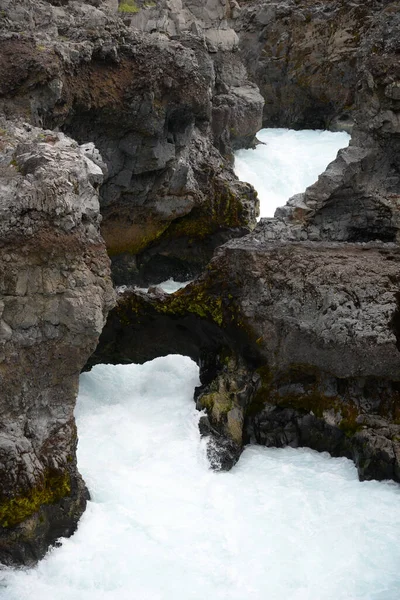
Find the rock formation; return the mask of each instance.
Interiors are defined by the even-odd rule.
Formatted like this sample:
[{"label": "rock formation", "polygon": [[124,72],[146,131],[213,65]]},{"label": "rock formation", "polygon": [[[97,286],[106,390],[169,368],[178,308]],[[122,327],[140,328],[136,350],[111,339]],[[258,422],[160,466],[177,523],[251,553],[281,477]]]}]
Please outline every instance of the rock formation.
[{"label": "rock formation", "polygon": [[357,72],[357,91],[354,107],[355,124],[349,147],[340,151],[338,157],[304,194],[298,194],[276,213],[277,220],[265,221],[260,235],[267,239],[320,240],[359,242],[378,240],[385,242],[398,242],[398,217],[400,178],[400,164],[398,139],[399,131],[398,115],[400,94],[397,93],[400,70],[397,35],[400,25],[399,14],[392,12],[395,5],[391,4],[376,12],[367,35],[361,38],[358,49]]},{"label": "rock formation", "polygon": [[[261,124],[263,100],[254,83],[250,82],[235,47],[237,35],[225,25],[221,32],[223,43],[216,40],[212,49],[197,27],[195,19],[172,38],[156,17],[167,10],[160,7],[145,9],[146,24],[131,22],[136,15],[121,17],[85,3],[71,2],[64,6],[52,6],[42,0],[2,0],[1,72],[0,109],[11,115],[22,115],[37,125],[60,127],[81,143],[95,142],[109,168],[101,192],[102,232],[114,265],[114,278],[117,283],[161,281],[170,275],[192,276],[204,267],[216,246],[233,236],[241,235],[254,227],[258,207],[253,188],[235,179],[230,163],[232,147],[251,143]],[[206,18],[221,21],[223,3],[215,0],[215,13],[209,14],[199,1],[198,8],[207,12]]]},{"label": "rock formation", "polygon": [[325,1],[311,0],[294,1],[290,0],[265,0],[260,2],[241,2],[241,10],[235,26],[240,38],[240,54],[249,71],[258,85],[265,100],[264,123],[270,126],[304,128],[340,129],[351,130],[356,92],[358,59],[362,53],[361,43],[368,35],[375,15],[382,10],[382,2],[356,0],[350,3],[340,0]]},{"label": "rock formation", "polygon": [[[238,458],[243,443],[251,441],[271,446],[302,445],[354,458],[361,478],[400,478],[399,414],[400,356],[396,347],[400,250],[393,244],[342,244],[315,242],[264,243],[255,235],[230,242],[218,250],[206,275],[172,296],[127,292],[120,297],[117,307],[111,314],[92,362],[141,362],[162,354],[181,351],[200,363],[202,387],[197,393],[198,406],[206,409],[217,439],[212,441],[211,458],[215,466],[231,467]],[[217,440],[222,440],[222,452]]]},{"label": "rock formation", "polygon": [[[112,260],[115,283],[156,283],[172,275],[198,275],[221,243],[208,267],[190,286],[168,297],[155,287],[149,294],[129,290],[120,296],[89,362],[141,362],[172,351],[187,354],[200,364],[201,386],[196,392],[196,404],[207,412],[201,419],[201,432],[209,437],[209,457],[214,468],[231,468],[248,441],[277,446],[302,445],[353,458],[363,479],[390,477],[399,481],[400,308],[398,235],[400,86],[399,39],[400,19],[395,2],[299,0],[251,2],[161,0],[154,6],[128,4],[133,10],[117,13],[116,1],[0,0],[0,113],[6,117],[0,124],[1,243],[0,356],[3,395],[0,446],[0,562],[25,564],[35,561],[58,536],[72,533],[88,495],[76,467],[73,411],[79,372],[94,349],[113,298],[107,254],[100,234],[99,195],[103,220],[100,227]],[[251,144],[262,119],[263,101],[256,84],[265,96],[265,124],[352,129],[352,141],[314,185],[253,229],[258,205],[253,188],[235,179],[230,162],[233,148]]]},{"label": "rock formation", "polygon": [[73,414],[80,370],[95,347],[107,314],[114,302],[108,258],[99,231],[98,189],[103,179],[102,169],[88,157],[97,158],[93,146],[82,147],[62,134],[35,128],[27,124],[16,125],[2,119],[0,126],[1,241],[0,246],[0,345],[1,378],[2,382],[0,440],[0,561],[6,563],[31,563],[44,554],[49,544],[62,535],[71,535],[86,504],[87,490],[77,470],[76,459],[77,434]]},{"label": "rock formation", "polygon": [[[172,40],[160,30],[150,32],[131,25],[132,15],[117,14],[115,2],[79,2],[28,0],[0,0],[0,125],[1,243],[0,352],[3,396],[0,447],[0,563],[31,564],[61,535],[71,535],[86,504],[87,492],[76,465],[77,438],[73,415],[79,373],[95,347],[113,298],[109,262],[99,226],[113,260],[115,282],[161,280],[172,274],[194,275],[208,262],[216,245],[253,229],[258,205],[254,189],[236,180],[231,167],[232,147],[251,143],[261,121],[263,99],[248,78],[234,47],[209,48],[202,34],[189,30]],[[233,40],[238,41],[233,29],[223,28]],[[72,134],[75,142],[59,130]]]},{"label": "rock formation", "polygon": [[[338,65],[329,54],[331,46],[347,17],[349,27],[361,14],[366,27],[360,27],[356,59],[345,67],[354,74],[352,108],[354,125],[351,143],[305,193],[296,196],[271,219],[263,219],[252,234],[224,245],[217,252],[205,275],[170,299],[155,292],[145,297],[131,292],[123,295],[110,317],[93,360],[145,360],[161,352],[176,351],[176,345],[200,363],[202,386],[196,393],[198,406],[207,409],[208,419],[201,422],[202,432],[212,434],[209,450],[210,458],[216,468],[230,468],[239,456],[243,443],[256,442],[272,446],[303,445],[354,458],[361,479],[400,479],[399,458],[399,387],[400,383],[399,330],[398,199],[400,195],[400,172],[398,138],[400,64],[398,58],[399,17],[394,3],[354,3],[346,9],[345,3],[303,2],[278,3],[272,1],[247,5],[240,18],[245,29],[240,41],[242,56],[261,52],[254,74],[266,96],[265,115],[277,124],[314,124],[307,111],[320,105],[311,86],[307,85],[308,103],[299,106],[302,117],[290,116],[284,101],[276,114],[274,108],[280,101],[280,93],[268,84],[264,90],[262,77],[270,81],[274,55],[251,42],[261,26],[266,26],[265,39],[272,44],[271,29],[287,27],[294,19],[307,24],[298,14],[312,14],[310,24],[319,34],[307,43],[326,50],[335,70]],[[160,330],[156,348],[153,340],[137,349],[133,341],[148,327]],[[292,31],[290,52],[299,59],[298,71],[303,69],[301,44],[295,37],[301,30]],[[283,69],[278,77],[283,91],[290,79],[297,95],[301,92],[292,71]],[[337,117],[344,108],[339,92],[337,107],[325,104],[324,119]],[[322,27],[332,10],[337,17],[332,30]],[[321,88],[322,71],[316,71],[315,83]],[[347,51],[339,53],[346,66]],[[296,97],[289,105],[297,111]]]}]

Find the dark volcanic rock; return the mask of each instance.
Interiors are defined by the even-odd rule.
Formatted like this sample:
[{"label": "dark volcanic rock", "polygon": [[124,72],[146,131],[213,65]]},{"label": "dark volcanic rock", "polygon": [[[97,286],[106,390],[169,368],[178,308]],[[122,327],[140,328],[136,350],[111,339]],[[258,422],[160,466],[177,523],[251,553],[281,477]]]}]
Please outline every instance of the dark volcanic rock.
[{"label": "dark volcanic rock", "polygon": [[[251,143],[261,122],[263,100],[236,53],[238,36],[223,21],[224,4],[217,2],[207,8],[208,43],[199,29],[202,7],[192,5],[197,15],[173,40],[158,26],[151,32],[116,13],[117,4],[113,0],[85,2],[0,0],[0,112],[8,118],[0,127],[1,220],[0,297],[0,355],[3,389],[0,454],[0,562],[29,564],[41,557],[58,536],[72,534],[86,503],[87,492],[76,468],[76,433],[73,414],[79,372],[93,350],[113,300],[108,259],[100,233],[99,190],[103,216],[102,229],[120,283],[157,281],[173,274],[192,277],[208,262],[216,246],[235,236],[243,235],[254,227],[258,204],[253,188],[236,180],[231,167],[232,147]],[[61,129],[75,136],[76,143],[57,131]]]},{"label": "dark volcanic rock", "polygon": [[240,53],[246,66],[258,85],[265,100],[264,123],[268,126],[303,128],[341,129],[352,130],[356,94],[361,42],[368,34],[375,17],[382,9],[382,3],[374,0],[357,0],[351,3],[340,0],[304,0],[298,1],[264,0],[260,2],[242,2],[242,8],[234,26],[240,37]]},{"label": "dark volcanic rock", "polygon": [[[114,2],[0,0],[0,110],[9,117],[31,122],[16,127],[5,121],[0,130],[1,228],[0,259],[0,358],[3,392],[0,446],[0,560],[7,563],[32,563],[58,536],[72,533],[88,496],[76,467],[76,435],[73,413],[79,371],[93,350],[113,300],[108,261],[99,231],[98,192],[101,186],[102,228],[119,283],[160,281],[168,275],[192,276],[199,272],[222,242],[207,270],[194,283],[172,295],[126,291],[111,312],[89,365],[99,362],[141,362],[171,352],[187,354],[200,364],[201,384],[195,394],[197,406],[208,413],[201,420],[201,434],[210,436],[209,457],[214,468],[228,469],[237,461],[244,443],[255,442],[271,446],[307,446],[354,458],[361,479],[400,478],[400,343],[399,156],[400,110],[399,15],[395,2],[270,1],[241,7],[236,2],[163,0],[135,15],[117,16]],[[244,59],[266,98],[265,120],[276,125],[348,127],[354,123],[352,141],[313,186],[294,198],[271,219],[262,221],[251,234],[258,205],[252,187],[235,179],[230,164],[232,148],[250,144],[261,122],[262,100],[255,85],[247,79]],[[82,147],[59,132],[31,127],[32,123],[71,132],[78,142],[96,142]]]},{"label": "dark volcanic rock", "polygon": [[[400,175],[398,133],[400,64],[398,57],[399,18],[396,3],[311,1],[278,3],[273,0],[256,5],[251,3],[235,9],[242,56],[266,98],[265,119],[277,125],[346,127],[355,123],[350,146],[342,151],[316,183],[276,212],[276,219],[263,219],[253,233],[239,241],[230,241],[218,251],[206,275],[173,297],[125,295],[109,319],[94,360],[138,360],[177,350],[188,354],[200,363],[202,387],[196,393],[197,405],[207,409],[211,436],[210,459],[224,467],[233,466],[243,443],[251,441],[269,445],[303,445],[354,458],[361,478],[399,478],[398,458],[399,378],[399,299],[398,200],[400,196]],[[137,346],[145,327],[159,331],[158,337]]]},{"label": "dark volcanic rock", "polygon": [[393,5],[386,6],[371,13],[372,24],[367,34],[362,37],[358,51],[357,88],[354,113],[356,122],[349,147],[340,151],[336,160],[331,163],[315,184],[309,187],[306,191],[291,198],[286,206],[278,209],[274,220],[264,220],[259,229],[260,238],[267,240],[324,240],[346,242],[367,242],[377,240],[385,242],[398,242],[400,185],[399,140],[399,102],[396,91],[400,75],[400,62],[398,56],[398,32],[400,28],[400,18],[397,12],[393,12]]},{"label": "dark volcanic rock", "polygon": [[86,505],[88,494],[76,466],[77,433],[73,414],[80,370],[95,347],[108,311],[114,300],[111,282],[109,261],[99,230],[98,188],[103,178],[102,170],[86,156],[88,148],[81,148],[66,136],[25,125],[17,126],[1,120],[0,125],[0,364],[2,385],[0,431],[0,561],[7,564],[30,564],[41,558],[58,537],[72,534]]},{"label": "dark volcanic rock", "polygon": [[[62,128],[80,142],[94,141],[109,169],[101,190],[102,233],[113,261],[116,283],[158,282],[157,269],[152,266],[161,261],[168,263],[170,275],[183,269],[189,274],[199,272],[211,257],[214,249],[229,238],[241,235],[254,228],[258,207],[254,191],[248,184],[237,182],[231,167],[232,147],[251,143],[261,124],[263,100],[254,83],[249,81],[244,67],[237,53],[237,35],[226,23],[224,4],[216,0],[213,10],[200,4],[187,10],[187,23],[171,36],[161,4],[125,19],[86,3],[71,2],[66,6],[53,6],[39,0],[35,4],[35,17],[28,23],[22,17],[30,11],[28,0],[0,0],[0,8],[4,13],[0,38],[0,108],[8,115],[23,115],[35,124]],[[204,18],[207,22],[207,44],[201,29]],[[172,23],[177,11],[170,9]]]},{"label": "dark volcanic rock", "polygon": [[[212,461],[226,467],[235,463],[242,444],[249,441],[275,446],[302,445],[354,458],[362,478],[399,478],[398,420],[400,407],[400,355],[396,346],[398,333],[393,324],[398,310],[396,298],[400,279],[400,249],[394,244],[273,243],[262,242],[255,234],[227,244],[218,250],[206,275],[174,295],[125,293],[110,316],[92,361],[97,362],[119,362],[142,361],[177,350],[190,356],[200,364],[202,386],[196,393],[198,406],[207,410],[213,439],[210,450]],[[383,418],[375,422],[370,415],[379,415]]]}]

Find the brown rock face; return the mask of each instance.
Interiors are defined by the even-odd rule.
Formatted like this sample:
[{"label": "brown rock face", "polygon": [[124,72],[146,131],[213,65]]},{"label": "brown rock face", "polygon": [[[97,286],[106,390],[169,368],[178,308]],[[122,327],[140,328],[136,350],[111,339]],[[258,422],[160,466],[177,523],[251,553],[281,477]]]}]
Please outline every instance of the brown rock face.
[{"label": "brown rock face", "polygon": [[[316,63],[306,86],[307,104],[299,100],[299,74],[309,63],[303,51],[310,43],[310,64],[316,61],[316,50],[333,63],[326,73],[338,83],[341,64],[347,73],[356,73],[351,93],[352,112],[355,122],[350,147],[343,150],[313,186],[293,198],[270,219],[263,219],[253,233],[219,248],[205,276],[171,298],[151,294],[146,298],[132,293],[122,296],[106,327],[93,360],[142,359],[176,350],[176,342],[200,364],[202,385],[196,394],[198,406],[207,409],[208,421],[202,420],[202,432],[211,434],[210,459],[216,468],[229,468],[238,458],[243,442],[256,442],[270,446],[303,445],[354,458],[361,479],[400,479],[399,416],[400,357],[399,352],[399,209],[400,185],[399,146],[400,82],[399,41],[400,22],[395,3],[385,3],[267,2],[262,5],[266,44],[275,44],[273,31],[287,27],[288,52],[287,69],[267,45],[250,44],[245,35],[259,31],[261,6],[243,8],[243,18],[256,15],[241,34],[242,52],[255,52],[259,58],[257,80],[262,87],[262,76],[271,77],[274,63],[282,65],[274,71],[280,85],[273,91],[273,102],[268,100],[272,87],[264,89],[267,113],[281,124],[317,126],[308,115],[308,107],[319,106],[315,91],[322,87],[333,96],[333,89]],[[144,327],[158,328],[159,336],[138,349],[135,343]],[[338,86],[337,105],[325,106],[323,120],[339,115],[345,101]],[[356,53],[352,52],[354,39],[343,43],[356,18],[362,19]],[[290,80],[295,94],[278,109],[279,89],[285,90]],[[292,31],[293,18],[309,13],[312,19],[299,20],[300,25]],[[337,16],[329,29],[327,13]],[[337,60],[330,54],[335,40]],[[293,62],[297,55],[300,64],[293,70]]]},{"label": "brown rock face", "polygon": [[351,129],[353,123],[360,44],[369,33],[374,19],[382,9],[382,4],[374,0],[365,2],[323,1],[318,0],[286,1],[269,0],[261,2],[243,2],[241,13],[236,22],[236,29],[240,37],[240,53],[249,71],[258,85],[265,100],[264,123],[268,126],[284,126],[298,128]]},{"label": "brown rock face", "polygon": [[[213,9],[202,4],[179,10],[160,5],[140,12],[137,22],[132,14],[124,18],[86,3],[74,3],[56,8],[40,0],[35,3],[35,18],[27,24],[23,17],[29,9],[27,0],[1,0],[0,7],[5,14],[0,42],[0,74],[4,74],[4,82],[0,88],[0,107],[6,114],[22,116],[37,125],[60,127],[81,143],[95,142],[108,168],[101,191],[102,232],[112,259],[115,282],[122,283],[163,281],[167,276],[191,277],[205,266],[217,246],[228,239],[241,235],[254,227],[258,205],[252,186],[237,181],[231,167],[232,147],[251,144],[261,124],[263,100],[255,85],[248,80],[246,71],[237,53],[237,35],[226,23],[226,7],[218,0]],[[160,15],[168,12],[173,20],[186,11],[189,21],[170,38]],[[216,212],[214,200],[217,196],[224,209]],[[206,43],[201,23],[210,39]]]},{"label": "brown rock face", "polygon": [[102,170],[85,156],[85,151],[65,136],[26,126],[15,126],[4,120],[0,125],[0,180],[1,192],[0,215],[0,368],[2,385],[0,437],[0,562],[30,564],[44,555],[49,545],[62,535],[71,535],[85,506],[88,494],[76,466],[77,435],[73,414],[80,370],[95,347],[113,298],[109,262],[99,231],[98,188],[102,180]]}]

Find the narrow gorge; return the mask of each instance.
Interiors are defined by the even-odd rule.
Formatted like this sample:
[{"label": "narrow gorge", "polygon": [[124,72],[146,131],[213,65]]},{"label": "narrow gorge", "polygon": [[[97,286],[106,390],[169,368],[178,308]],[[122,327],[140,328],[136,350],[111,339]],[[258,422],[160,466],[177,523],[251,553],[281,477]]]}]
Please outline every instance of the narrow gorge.
[{"label": "narrow gorge", "polygon": [[[78,436],[74,414],[80,373],[100,364],[135,365],[172,354],[186,355],[200,367],[194,403],[201,412],[195,429],[215,472],[234,468],[248,444],[278,448],[306,448],[353,460],[360,480],[400,480],[400,211],[400,11],[397,1],[362,0],[158,0],[153,3],[111,0],[0,0],[0,136],[1,236],[0,255],[0,372],[2,380],[0,434],[0,562],[7,566],[33,566],[59,538],[72,535],[91,495],[76,464]],[[255,188],[235,176],[234,154],[257,146],[256,134],[262,127],[327,130],[352,137],[316,181],[294,195],[270,217],[264,217]],[[191,283],[168,295],[157,285],[169,279]],[[389,580],[393,594],[353,597],[395,600],[399,582]]]}]

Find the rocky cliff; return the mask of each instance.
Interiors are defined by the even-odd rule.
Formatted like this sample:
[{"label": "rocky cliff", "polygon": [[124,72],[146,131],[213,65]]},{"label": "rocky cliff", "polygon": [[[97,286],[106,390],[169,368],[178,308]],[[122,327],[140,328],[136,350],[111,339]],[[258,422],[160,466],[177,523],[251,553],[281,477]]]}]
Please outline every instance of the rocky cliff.
[{"label": "rocky cliff", "polygon": [[86,503],[87,492],[76,466],[77,435],[73,415],[79,373],[95,347],[113,298],[108,254],[112,257],[114,282],[159,281],[171,275],[192,276],[204,267],[218,244],[253,229],[258,208],[255,190],[235,178],[230,162],[234,146],[251,144],[261,121],[263,99],[249,78],[237,52],[237,34],[223,22],[223,10],[217,1],[207,20],[225,33],[210,46],[199,29],[202,11],[173,37],[160,26],[152,29],[133,23],[134,13],[117,13],[118,2],[79,2],[28,0],[0,0],[0,183],[1,187],[0,328],[2,386],[0,454],[0,562],[29,564],[40,558],[59,536],[72,534]]},{"label": "rocky cliff", "polygon": [[359,63],[364,57],[363,43],[372,33],[383,12],[395,10],[395,2],[382,3],[378,0],[356,1],[334,0],[330,1],[316,0],[264,0],[260,2],[240,1],[241,9],[235,22],[235,28],[240,38],[240,54],[253,78],[257,83],[265,100],[264,123],[271,126],[352,130],[359,72]]},{"label": "rocky cliff", "polygon": [[[400,64],[398,58],[399,17],[395,3],[292,2],[282,3],[271,1],[260,4],[245,3],[236,28],[240,33],[241,52],[265,94],[265,117],[275,124],[318,125],[320,99],[315,96],[317,88],[337,98],[337,104],[324,103],[324,124],[339,117],[344,108],[347,79],[339,75],[345,70],[351,82],[351,119],[354,123],[351,143],[305,193],[296,196],[271,219],[263,219],[251,235],[224,245],[217,252],[205,276],[170,299],[156,292],[145,297],[132,293],[123,294],[110,317],[93,360],[145,360],[161,352],[177,351],[178,346],[200,363],[202,386],[196,393],[198,406],[207,410],[208,418],[201,425],[203,433],[211,434],[209,457],[216,468],[230,468],[236,461],[245,442],[255,442],[273,446],[302,445],[354,458],[361,479],[399,479],[399,308],[398,199],[400,195],[400,174],[398,136]],[[133,342],[146,327],[161,329],[156,349],[153,340],[138,349]],[[298,73],[314,64],[308,80],[301,82]],[[280,46],[273,32],[285,32]],[[348,37],[348,28],[354,27],[359,26],[353,37]],[[338,92],[323,80],[328,76]],[[306,90],[307,101],[297,101]],[[335,16],[330,27],[327,15]],[[288,81],[293,94],[287,97]],[[332,67],[326,73],[324,60]],[[279,86],[270,85],[276,76]],[[276,56],[282,50],[286,59]],[[319,63],[320,52],[326,58]]]},{"label": "rocky cliff", "polygon": [[66,136],[23,124],[15,125],[3,119],[0,123],[0,178],[1,192],[0,287],[1,291],[0,350],[1,387],[0,458],[0,561],[6,563],[31,563],[44,554],[49,544],[62,535],[71,535],[86,504],[87,490],[77,470],[76,459],[77,435],[73,413],[80,370],[95,347],[108,311],[114,302],[108,258],[99,231],[98,189],[103,179],[102,169],[95,163],[96,153],[92,146],[81,147]]},{"label": "rocky cliff", "polygon": [[141,362],[162,354],[181,351],[200,363],[202,387],[196,393],[199,408],[207,410],[213,437],[210,449],[211,462],[218,468],[230,468],[236,461],[244,443],[255,442],[270,446],[302,445],[354,458],[362,479],[400,479],[399,415],[400,357],[397,347],[398,325],[399,249],[393,244],[341,244],[317,242],[262,242],[257,235],[228,243],[217,252],[206,275],[172,296],[127,292],[121,296],[116,309],[111,313],[97,349],[91,360],[95,362]]},{"label": "rocky cliff", "polygon": [[[89,363],[142,361],[171,352],[187,353],[201,365],[201,386],[196,392],[196,404],[207,411],[201,420],[201,432],[209,437],[209,457],[214,468],[231,468],[245,443],[305,445],[354,458],[361,478],[400,478],[399,459],[400,322],[398,229],[400,72],[398,34],[400,24],[395,2],[301,0],[249,2],[163,0],[152,5],[128,3],[118,14],[115,0],[84,2],[60,0],[0,0],[0,124],[1,238],[0,359],[3,386],[0,449],[0,561],[30,564],[59,536],[72,533],[88,495],[76,467],[73,411],[79,372],[95,347],[113,298],[108,259],[100,233],[99,201],[103,219],[100,227],[112,259],[115,283],[157,282],[169,276],[196,276],[224,240],[210,264],[192,285],[168,297],[157,289],[147,294],[129,291],[119,296]],[[344,127],[352,130],[352,140],[316,183],[254,229],[258,202],[252,187],[235,179],[230,160],[233,148],[250,144],[262,120],[263,101],[256,84],[265,96],[264,122],[275,125]]]},{"label": "rocky cliff", "polygon": [[221,26],[221,44],[218,35],[213,46],[205,40],[198,20],[193,17],[181,31],[170,32],[160,16],[169,13],[174,20],[178,9],[170,10],[167,5],[145,8],[136,23],[134,13],[115,13],[86,3],[74,2],[67,3],[20,0],[2,0],[0,7],[3,11],[0,44],[0,109],[10,116],[20,115],[37,125],[61,128],[81,143],[94,142],[102,154],[108,170],[101,191],[102,233],[113,261],[115,281],[119,283],[163,281],[167,275],[192,276],[204,267],[216,246],[233,236],[241,235],[254,227],[258,208],[254,190],[234,177],[230,163],[232,147],[251,143],[261,124],[263,100],[254,83],[250,82],[236,49],[237,37],[234,31],[221,23],[228,6],[216,0],[210,14],[200,1],[197,10],[217,32]]},{"label": "rocky cliff", "polygon": [[398,134],[399,97],[398,90],[400,71],[398,55],[398,33],[400,25],[399,16],[394,3],[386,4],[378,10],[378,4],[373,2],[368,17],[369,28],[366,34],[360,38],[357,51],[356,78],[357,92],[355,96],[353,114],[355,123],[349,148],[340,151],[338,157],[319,178],[317,182],[303,193],[293,197],[286,206],[278,210],[274,221],[264,221],[260,235],[267,239],[316,240],[363,242],[378,240],[385,242],[398,242],[398,219],[400,172]]}]

